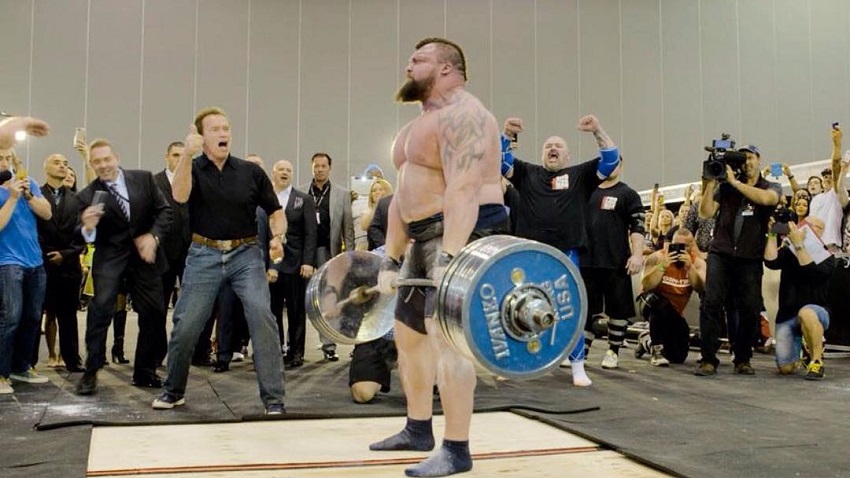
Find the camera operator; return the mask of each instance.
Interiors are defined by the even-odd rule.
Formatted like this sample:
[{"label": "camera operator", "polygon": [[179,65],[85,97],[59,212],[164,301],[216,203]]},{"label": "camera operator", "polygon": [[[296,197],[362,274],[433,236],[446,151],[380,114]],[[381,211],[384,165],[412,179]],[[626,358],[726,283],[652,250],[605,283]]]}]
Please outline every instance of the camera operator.
[{"label": "camera operator", "polygon": [[[746,159],[736,172],[730,165],[730,161],[724,161],[726,174],[718,186],[718,179],[710,178],[706,181],[700,204],[700,218],[709,218],[717,214],[714,236],[709,246],[706,291],[701,307],[700,324],[702,360],[694,373],[699,376],[715,375],[718,363],[717,353],[725,303],[729,292],[734,290],[737,295],[735,302],[739,318],[733,346],[735,373],[749,375],[755,374],[750,361],[760,310],[761,296],[762,258],[769,219],[782,193],[780,185],[766,180],[760,174],[760,151],[754,146],[747,146],[737,151],[746,154]],[[733,157],[734,153],[726,152],[726,156]]]},{"label": "camera operator", "polygon": [[829,324],[829,313],[826,308],[829,292],[829,282],[837,261],[831,254],[819,263],[815,262],[804,244],[808,232],[802,225],[808,225],[808,229],[820,239],[824,231],[824,222],[819,218],[811,216],[798,228],[793,222],[788,224],[789,232],[781,248],[777,248],[776,233],[771,232],[764,249],[765,267],[781,271],[779,291],[779,307],[776,318],[776,364],[781,374],[791,374],[795,372],[801,356],[803,337],[806,342],[811,360],[806,366],[807,370],[805,378],[810,381],[824,378],[823,355],[823,335]]},{"label": "camera operator", "polygon": [[683,315],[693,291],[703,293],[706,276],[706,263],[700,256],[693,235],[688,229],[680,228],[675,232],[671,241],[665,250],[656,251],[647,258],[642,281],[643,292],[639,298],[643,304],[640,312],[649,323],[648,342],[644,338],[645,332],[641,334],[636,355],[639,359],[646,351],[651,351],[650,364],[654,366],[666,366],[670,363],[683,363],[687,357],[689,349],[690,328]]}]

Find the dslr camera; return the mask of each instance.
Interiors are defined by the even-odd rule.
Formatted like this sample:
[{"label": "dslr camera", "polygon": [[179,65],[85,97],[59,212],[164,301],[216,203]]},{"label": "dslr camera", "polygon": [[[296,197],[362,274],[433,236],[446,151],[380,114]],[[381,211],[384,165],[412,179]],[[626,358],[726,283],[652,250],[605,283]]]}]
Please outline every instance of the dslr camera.
[{"label": "dslr camera", "polygon": [[712,179],[720,181],[725,181],[726,177],[726,166],[728,165],[734,172],[737,179],[744,182],[746,179],[744,168],[747,158],[746,154],[741,152],[735,151],[735,142],[729,133],[722,133],[721,138],[713,140],[711,146],[706,146],[705,150],[709,152],[709,157],[704,161],[702,177],[705,179]]},{"label": "dslr camera", "polygon": [[797,216],[793,210],[787,207],[779,207],[773,212],[774,223],[770,232],[780,235],[787,235],[789,232],[789,222],[796,222]]}]

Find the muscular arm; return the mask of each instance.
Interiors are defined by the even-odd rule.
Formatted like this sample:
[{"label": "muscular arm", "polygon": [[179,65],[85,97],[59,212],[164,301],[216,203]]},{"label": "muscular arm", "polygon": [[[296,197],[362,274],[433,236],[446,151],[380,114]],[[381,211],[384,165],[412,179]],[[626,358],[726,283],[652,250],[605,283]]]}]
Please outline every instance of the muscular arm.
[{"label": "muscular arm", "polygon": [[700,202],[699,213],[699,217],[702,219],[710,219],[715,215],[719,206],[717,202],[714,199],[714,195],[718,182],[715,180],[709,180],[704,183],[702,195]]},{"label": "muscular arm", "polygon": [[837,174],[834,180],[834,186],[842,209],[846,208],[850,202],[850,197],[845,186],[846,180],[845,178],[847,173],[847,166],[844,162],[839,162],[838,169],[833,170],[838,172],[833,174]]},{"label": "muscular arm", "polygon": [[19,198],[18,196],[11,196],[10,196],[3,205],[0,209],[0,232],[4,229],[8,223],[13,213]]},{"label": "muscular arm", "polygon": [[656,288],[660,284],[663,277],[663,272],[666,266],[663,262],[665,259],[665,251],[657,251],[646,258],[644,273],[641,283],[643,291],[650,291]]},{"label": "muscular arm", "polygon": [[405,229],[404,224],[398,209],[397,198],[395,195],[391,201],[388,211],[388,221],[386,239],[386,255],[396,260],[400,259],[407,247],[409,241],[409,237]]},{"label": "muscular arm", "polygon": [[271,236],[272,238],[276,237],[280,237],[286,234],[287,228],[287,223],[284,209],[279,209],[272,213],[269,217],[269,225]]},{"label": "muscular arm", "polygon": [[52,212],[50,204],[44,197],[37,197],[33,196],[27,203],[35,215],[44,220],[50,220],[52,216]]},{"label": "muscular arm", "polygon": [[833,129],[832,134],[833,142],[833,146],[831,166],[833,173],[833,188],[837,195],[842,208],[846,208],[850,200],[848,193],[845,187],[845,178],[847,170],[841,160],[841,155],[843,132],[839,129]]},{"label": "muscular arm", "polygon": [[481,187],[489,159],[496,160],[497,158],[486,158],[487,147],[491,145],[491,151],[495,153],[497,146],[498,131],[489,114],[482,108],[477,108],[469,102],[465,102],[441,112],[439,117],[438,134],[443,175],[446,184],[443,200],[444,227],[443,250],[455,256],[467,242],[477,220],[479,202],[477,195]]},{"label": "muscular arm", "polygon": [[615,147],[616,145],[607,133],[600,127],[595,131],[593,133],[594,137],[600,150],[610,149]]},{"label": "muscular arm", "polygon": [[701,257],[697,257],[694,261],[689,270],[689,279],[692,287],[698,292],[703,292],[705,287],[707,264]]},{"label": "muscular arm", "polygon": [[172,196],[175,201],[179,203],[186,203],[190,196],[192,188],[192,154],[185,151],[175,170],[175,173],[172,185]]},{"label": "muscular arm", "polygon": [[765,206],[776,206],[779,201],[779,197],[777,193],[770,189],[761,189],[734,179],[728,182],[733,187],[739,191],[742,195],[750,201],[758,205]]}]

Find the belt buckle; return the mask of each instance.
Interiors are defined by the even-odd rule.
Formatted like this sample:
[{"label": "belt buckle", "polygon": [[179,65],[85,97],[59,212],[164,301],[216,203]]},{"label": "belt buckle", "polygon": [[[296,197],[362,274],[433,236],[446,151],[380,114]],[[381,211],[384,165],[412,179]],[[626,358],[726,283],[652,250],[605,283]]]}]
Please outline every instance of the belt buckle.
[{"label": "belt buckle", "polygon": [[219,241],[219,248],[224,252],[228,252],[233,249],[233,241],[231,240],[223,240]]}]

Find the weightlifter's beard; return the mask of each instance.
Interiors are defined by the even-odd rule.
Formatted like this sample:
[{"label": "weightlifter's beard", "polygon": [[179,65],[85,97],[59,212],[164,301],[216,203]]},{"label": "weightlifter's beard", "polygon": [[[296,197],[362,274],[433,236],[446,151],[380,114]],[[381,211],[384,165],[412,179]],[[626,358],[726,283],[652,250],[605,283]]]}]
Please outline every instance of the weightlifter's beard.
[{"label": "weightlifter's beard", "polygon": [[425,80],[419,81],[410,78],[400,87],[395,96],[396,101],[402,103],[421,102],[425,100],[430,92],[433,86],[435,78],[432,76]]}]

